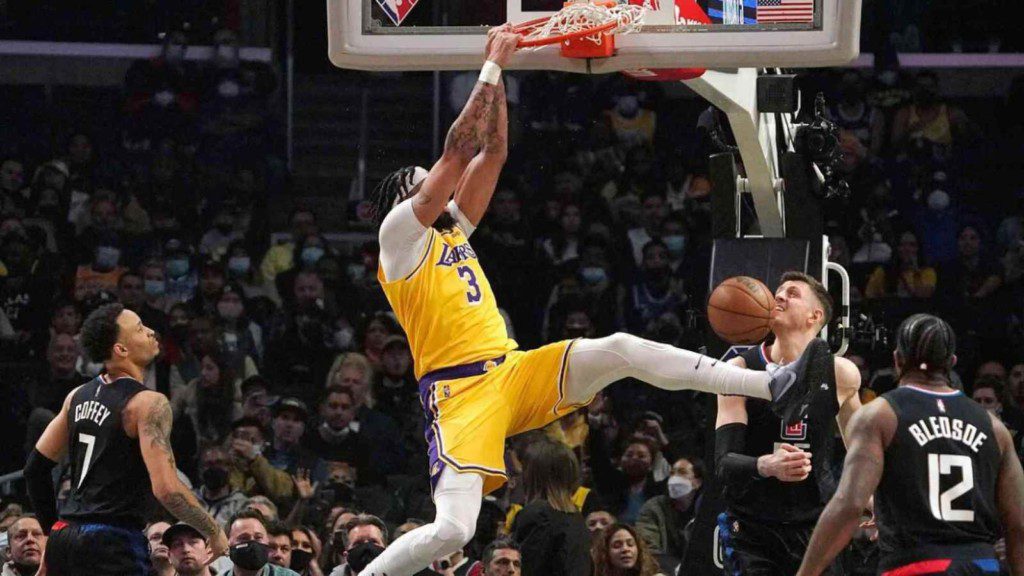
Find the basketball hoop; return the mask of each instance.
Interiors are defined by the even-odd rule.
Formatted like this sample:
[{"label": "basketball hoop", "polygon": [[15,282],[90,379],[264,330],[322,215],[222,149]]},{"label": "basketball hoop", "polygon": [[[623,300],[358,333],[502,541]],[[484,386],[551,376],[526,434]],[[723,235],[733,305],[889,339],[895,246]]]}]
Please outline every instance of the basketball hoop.
[{"label": "basketball hoop", "polygon": [[639,32],[642,27],[645,13],[653,0],[644,0],[642,5],[630,4],[621,4],[613,0],[570,0],[564,4],[564,8],[552,16],[529,21],[513,27],[513,31],[523,36],[518,48],[533,49],[556,44],[560,44],[562,56],[573,58],[604,58],[613,56],[615,51],[614,35]]}]

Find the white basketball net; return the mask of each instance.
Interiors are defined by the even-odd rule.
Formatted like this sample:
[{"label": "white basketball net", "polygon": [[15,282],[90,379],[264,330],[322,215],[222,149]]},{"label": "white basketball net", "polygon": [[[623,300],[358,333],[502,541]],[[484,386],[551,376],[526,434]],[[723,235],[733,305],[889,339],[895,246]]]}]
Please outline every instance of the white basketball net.
[{"label": "white basketball net", "polygon": [[628,34],[641,31],[646,10],[652,7],[652,0],[644,0],[643,6],[624,3],[618,3],[610,7],[593,4],[590,0],[574,0],[570,4],[541,24],[526,33],[523,39],[528,40],[559,36],[578,32],[614,21],[618,24],[610,30],[583,37],[601,45],[603,34]]}]

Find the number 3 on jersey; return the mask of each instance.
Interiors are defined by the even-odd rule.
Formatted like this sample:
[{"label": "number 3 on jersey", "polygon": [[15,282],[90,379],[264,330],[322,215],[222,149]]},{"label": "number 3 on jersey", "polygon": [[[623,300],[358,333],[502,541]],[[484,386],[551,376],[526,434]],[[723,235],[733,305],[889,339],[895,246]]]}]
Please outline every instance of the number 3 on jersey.
[{"label": "number 3 on jersey", "polygon": [[467,282],[469,289],[466,294],[467,299],[469,304],[474,305],[479,303],[482,299],[482,291],[479,285],[474,271],[468,266],[462,266],[457,269],[460,278]]}]

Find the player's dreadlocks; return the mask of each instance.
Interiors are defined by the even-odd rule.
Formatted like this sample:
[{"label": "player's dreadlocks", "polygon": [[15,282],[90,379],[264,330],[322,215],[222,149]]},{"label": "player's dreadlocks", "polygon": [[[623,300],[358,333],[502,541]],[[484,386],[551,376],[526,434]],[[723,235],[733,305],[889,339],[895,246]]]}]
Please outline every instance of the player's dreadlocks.
[{"label": "player's dreadlocks", "polygon": [[407,197],[416,184],[413,182],[416,171],[416,166],[407,166],[395,171],[383,179],[373,191],[372,200],[374,212],[373,217],[375,225],[379,228],[388,212],[397,204],[396,199],[400,197],[403,201]]},{"label": "player's dreadlocks", "polygon": [[903,321],[899,328],[897,338],[897,352],[902,363],[901,372],[917,371],[928,373],[946,374],[953,367],[953,358],[956,348],[956,339],[954,331],[948,323],[940,318],[929,314],[916,314]]}]

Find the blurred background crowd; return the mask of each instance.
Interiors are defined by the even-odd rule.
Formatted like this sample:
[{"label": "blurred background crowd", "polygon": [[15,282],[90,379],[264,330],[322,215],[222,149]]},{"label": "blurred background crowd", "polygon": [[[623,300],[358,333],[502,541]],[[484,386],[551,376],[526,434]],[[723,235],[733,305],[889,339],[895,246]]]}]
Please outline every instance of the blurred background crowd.
[{"label": "blurred background crowd", "polygon": [[[15,472],[69,390],[96,375],[101,367],[84,357],[75,338],[84,317],[99,304],[119,300],[159,333],[163,352],[146,374],[145,385],[169,395],[175,416],[173,444],[180,470],[218,519],[232,527],[260,523],[274,562],[306,574],[357,573],[345,560],[432,518],[420,406],[409,347],[376,281],[378,250],[362,195],[376,181],[334,183],[332,211],[289,171],[284,132],[283,76],[277,63],[241,59],[242,39],[252,37],[243,9],[227,1],[155,5],[147,18],[115,1],[101,12],[69,3],[0,3],[0,35],[24,39],[148,41],[165,29],[160,55],[133,63],[119,87],[5,86],[0,96],[0,469]],[[994,2],[868,3],[864,25],[881,15],[890,26],[873,70],[817,70],[801,76],[805,102],[819,90],[828,96],[830,117],[841,128],[842,172],[853,194],[825,206],[831,258],[851,271],[855,315],[881,330],[920,310],[936,313],[953,323],[959,338],[957,383],[1007,424],[1019,445],[1024,423],[1024,197],[1019,160],[1024,140],[1024,76],[986,97],[950,97],[947,90],[957,75],[899,69],[893,50],[992,51],[1015,49]],[[700,99],[621,79],[536,72],[507,74],[512,140],[509,160],[489,211],[473,239],[514,338],[525,348],[565,338],[602,336],[620,330],[698,351],[713,337],[704,320],[711,250],[709,154],[724,152],[719,115]],[[526,574],[539,574],[554,533],[568,538],[565,549],[592,556],[596,574],[652,574],[675,570],[686,549],[689,523],[700,500],[711,411],[708,399],[692,393],[668,393],[623,380],[587,408],[508,448],[510,486],[487,499],[474,542],[434,572],[505,574],[521,562]],[[871,338],[854,342],[847,356],[861,368],[865,401],[895,386],[890,347]],[[37,537],[22,534],[20,485],[4,488],[4,529],[13,558]],[[477,73],[442,74],[443,113],[452,119],[468,97]],[[365,146],[400,150],[411,129],[378,117]],[[380,173],[431,158],[421,149],[403,156],[368,150]],[[369,75],[337,72],[342,81],[403,85],[424,75]],[[160,537],[168,523],[149,527],[158,573],[176,570]],[[190,43],[212,45],[209,59],[187,58]],[[951,29],[952,17],[966,11],[977,26]],[[183,16],[210,25],[168,29]],[[567,556],[563,573],[588,575]],[[542,476],[541,469],[567,469],[577,476]],[[580,512],[561,510],[566,497]]]}]

